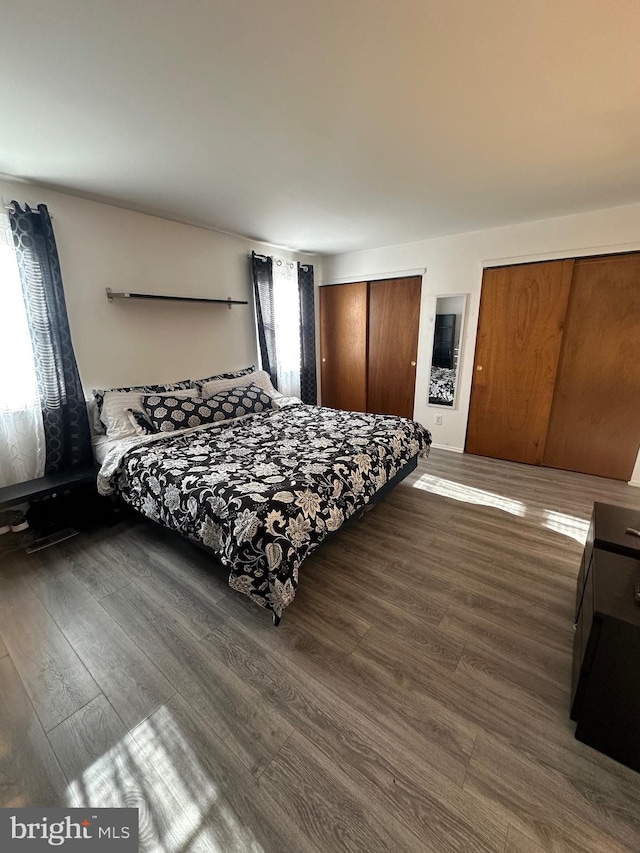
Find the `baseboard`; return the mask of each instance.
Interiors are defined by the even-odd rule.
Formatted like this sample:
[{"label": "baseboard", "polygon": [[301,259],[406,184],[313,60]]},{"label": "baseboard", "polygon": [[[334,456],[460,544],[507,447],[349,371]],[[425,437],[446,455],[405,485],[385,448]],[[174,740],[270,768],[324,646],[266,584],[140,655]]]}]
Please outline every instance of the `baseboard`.
[{"label": "baseboard", "polygon": [[633,479],[628,482],[628,485],[640,488],[640,480],[633,480]]}]

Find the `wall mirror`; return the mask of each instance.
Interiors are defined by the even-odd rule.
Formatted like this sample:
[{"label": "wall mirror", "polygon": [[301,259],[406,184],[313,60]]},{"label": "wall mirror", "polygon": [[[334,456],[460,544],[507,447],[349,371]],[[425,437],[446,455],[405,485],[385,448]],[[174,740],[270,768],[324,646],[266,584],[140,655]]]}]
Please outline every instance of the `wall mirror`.
[{"label": "wall mirror", "polygon": [[455,407],[461,344],[468,294],[454,294],[437,297],[432,351],[431,358],[428,404],[436,406]]}]

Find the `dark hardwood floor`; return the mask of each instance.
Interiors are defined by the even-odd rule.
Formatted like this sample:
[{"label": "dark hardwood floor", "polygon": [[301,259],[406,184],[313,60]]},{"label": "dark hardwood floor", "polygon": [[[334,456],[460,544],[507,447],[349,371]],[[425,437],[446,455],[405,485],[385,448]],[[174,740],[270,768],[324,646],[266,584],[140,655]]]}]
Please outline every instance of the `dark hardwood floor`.
[{"label": "dark hardwood floor", "polygon": [[464,853],[567,851],[640,851],[640,776],[575,740],[568,716],[575,581],[593,500],[640,508],[640,490],[614,481],[433,450],[431,458],[375,509],[330,541],[301,566],[299,595],[275,630],[268,614],[227,588],[225,574],[204,553],[150,523],[129,521],[80,536],[31,556],[18,552],[3,556],[0,572],[0,806],[41,805],[138,806],[143,850],[295,853],[453,851]]}]

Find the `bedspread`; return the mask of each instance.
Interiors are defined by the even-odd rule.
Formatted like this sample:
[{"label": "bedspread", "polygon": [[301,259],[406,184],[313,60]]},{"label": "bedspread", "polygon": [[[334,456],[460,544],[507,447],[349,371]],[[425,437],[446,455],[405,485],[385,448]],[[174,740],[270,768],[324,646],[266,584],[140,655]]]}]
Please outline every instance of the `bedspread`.
[{"label": "bedspread", "polygon": [[369,503],[376,493],[417,454],[427,455],[431,441],[430,433],[416,422],[394,416],[364,414],[296,404],[235,421],[164,435],[127,439],[109,452],[99,474],[99,490],[104,494],[116,491],[125,501],[145,515],[211,548],[230,572],[229,585],[280,616],[296,594],[299,564],[328,536]]}]

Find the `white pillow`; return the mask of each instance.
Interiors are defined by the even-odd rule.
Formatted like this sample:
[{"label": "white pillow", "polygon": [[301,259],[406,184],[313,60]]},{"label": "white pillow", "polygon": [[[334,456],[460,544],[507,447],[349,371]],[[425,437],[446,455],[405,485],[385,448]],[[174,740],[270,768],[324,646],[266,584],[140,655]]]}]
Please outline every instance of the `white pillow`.
[{"label": "white pillow", "polygon": [[231,390],[233,388],[243,388],[256,383],[269,397],[276,398],[281,396],[271,383],[269,374],[265,371],[256,371],[239,377],[221,380],[212,380],[206,383],[200,385],[201,391],[201,396],[205,398],[210,397],[221,391]]},{"label": "white pillow", "polygon": [[[104,394],[101,418],[106,428],[106,434],[109,439],[120,439],[137,434],[135,423],[129,415],[126,409],[134,409],[146,415],[142,407],[141,399],[144,392],[136,391],[109,391]],[[193,396],[197,393],[193,387],[155,394],[162,397],[185,398]]]}]

